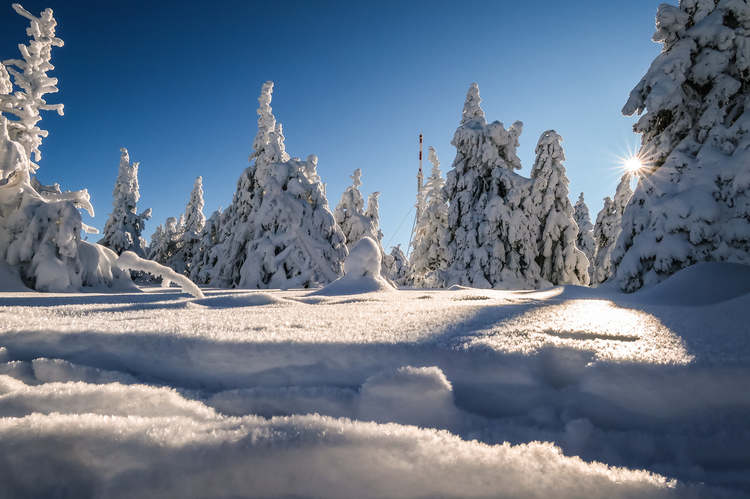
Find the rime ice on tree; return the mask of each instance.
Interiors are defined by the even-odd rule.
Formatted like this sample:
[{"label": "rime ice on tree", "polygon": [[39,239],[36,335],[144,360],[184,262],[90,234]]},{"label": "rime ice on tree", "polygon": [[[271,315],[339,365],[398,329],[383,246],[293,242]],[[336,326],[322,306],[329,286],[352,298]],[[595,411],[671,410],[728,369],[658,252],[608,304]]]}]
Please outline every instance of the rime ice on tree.
[{"label": "rime ice on tree", "polygon": [[583,254],[576,246],[578,227],[573,218],[573,208],[568,198],[568,181],[563,164],[565,158],[561,143],[562,137],[553,130],[548,130],[542,134],[536,147],[536,159],[531,172],[532,184],[525,205],[530,217],[536,217],[539,230],[536,238],[537,252],[536,261],[539,266],[542,278],[554,284],[569,284],[584,285],[588,284],[588,262]]},{"label": "rime ice on tree", "polygon": [[252,163],[241,176],[231,205],[222,217],[218,243],[206,268],[198,269],[210,284],[225,287],[271,288],[308,287],[333,281],[342,274],[344,260],[347,253],[343,235],[328,207],[324,186],[317,173],[317,157],[311,155],[305,160],[290,158],[285,149],[282,126],[275,120],[270,104],[274,82],[265,82],[259,98],[258,119],[258,131],[253,144]]},{"label": "rime ice on tree", "polygon": [[441,273],[445,271],[447,264],[446,246],[447,232],[448,206],[443,189],[445,182],[441,175],[439,159],[434,148],[429,146],[428,153],[428,159],[432,165],[431,175],[427,179],[423,191],[424,200],[421,215],[417,220],[415,229],[410,262],[414,273],[415,285],[427,287],[436,287],[440,285],[442,280]]},{"label": "rime ice on tree", "polygon": [[408,259],[401,249],[399,244],[391,248],[391,252],[383,263],[387,268],[383,269],[383,273],[394,283],[399,286],[411,286],[413,283],[413,271]]},{"label": "rime ice on tree", "polygon": [[478,287],[535,287],[540,281],[539,268],[534,260],[536,255],[536,241],[532,223],[521,206],[530,181],[516,174],[512,171],[521,167],[520,160],[516,154],[522,123],[516,122],[508,130],[498,120],[487,125],[480,103],[478,86],[474,82],[468,91],[460,125],[451,141],[457,150],[452,170],[448,172],[445,189],[449,204],[447,235],[448,283],[463,284]]},{"label": "rime ice on tree", "polygon": [[105,225],[102,238],[98,243],[115,251],[118,255],[126,251],[132,251],[140,256],[145,256],[145,242],[141,236],[145,223],[151,216],[151,208],[137,215],[137,203],[140,197],[138,179],[139,162],[131,163],[127,149],[122,148],[118,173],[113,192],[113,209]]},{"label": "rime ice on tree", "polygon": [[584,194],[582,191],[574,207],[574,218],[579,230],[576,245],[586,256],[589,263],[589,272],[590,280],[593,280],[594,265],[594,261],[596,250],[596,245],[593,233],[594,226],[591,222],[589,210],[584,200]]},{"label": "rime ice on tree", "polygon": [[365,209],[364,200],[359,188],[362,184],[361,179],[361,169],[357,168],[352,175],[352,185],[347,188],[342,195],[340,200],[334,211],[334,216],[345,237],[347,247],[351,249],[362,237],[370,237],[381,247],[381,255],[384,255],[382,248],[382,233],[379,227],[379,209],[378,200],[379,192],[372,192],[368,198],[367,210]]},{"label": "rime ice on tree", "polygon": [[663,51],[653,62],[647,73],[633,90],[622,111],[625,115],[643,114],[633,129],[642,135],[641,155],[648,163],[624,216],[622,234],[611,256],[619,284],[627,292],[658,282],[680,269],[698,261],[727,261],[750,264],[750,115],[747,111],[750,83],[750,9],[744,1],[712,1],[682,0],[679,7],[663,4],[658,8],[654,40],[663,44]]},{"label": "rime ice on tree", "polygon": [[206,221],[203,211],[204,203],[203,196],[202,179],[199,175],[196,179],[183,215],[180,230],[176,235],[179,239],[176,250],[170,258],[170,267],[176,271],[188,276],[191,274],[191,270],[196,254],[200,251],[201,241],[201,234],[204,228]]},{"label": "rime ice on tree", "polygon": [[605,198],[603,208],[597,216],[596,224],[594,230],[594,236],[597,247],[594,264],[594,270],[591,280],[593,285],[602,283],[611,277],[614,271],[611,258],[615,245],[622,230],[623,214],[633,193],[630,187],[631,175],[627,172],[622,177],[617,187],[614,199]]},{"label": "rime ice on tree", "polygon": [[93,217],[93,211],[87,191],[63,192],[58,185],[44,186],[31,176],[40,167],[35,163],[41,160],[40,145],[47,132],[39,128],[40,110],[54,110],[62,115],[62,104],[48,105],[44,98],[45,94],[57,92],[57,79],[48,76],[47,72],[55,68],[50,64],[52,47],[64,45],[55,35],[56,22],[51,9],[44,10],[37,18],[17,4],[13,4],[14,11],[31,22],[26,34],[32,38],[28,45],[19,45],[22,58],[3,61],[0,65],[0,258],[31,288],[42,291],[65,291],[76,290],[83,286],[112,286],[117,283],[126,284],[130,280],[115,264],[117,256],[108,249],[81,240],[80,233],[84,227],[78,209],[86,209]]}]

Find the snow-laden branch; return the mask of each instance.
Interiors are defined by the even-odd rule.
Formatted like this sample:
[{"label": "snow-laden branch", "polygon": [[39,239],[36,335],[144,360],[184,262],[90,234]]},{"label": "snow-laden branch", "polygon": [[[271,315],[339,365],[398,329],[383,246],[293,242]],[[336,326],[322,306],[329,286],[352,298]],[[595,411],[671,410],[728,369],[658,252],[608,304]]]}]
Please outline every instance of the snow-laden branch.
[{"label": "snow-laden branch", "polygon": [[202,291],[191,280],[169,268],[151,260],[142,259],[132,251],[125,251],[117,260],[118,266],[123,270],[143,271],[162,277],[163,284],[168,285],[170,281],[178,284],[183,291],[197,298],[204,298]]}]

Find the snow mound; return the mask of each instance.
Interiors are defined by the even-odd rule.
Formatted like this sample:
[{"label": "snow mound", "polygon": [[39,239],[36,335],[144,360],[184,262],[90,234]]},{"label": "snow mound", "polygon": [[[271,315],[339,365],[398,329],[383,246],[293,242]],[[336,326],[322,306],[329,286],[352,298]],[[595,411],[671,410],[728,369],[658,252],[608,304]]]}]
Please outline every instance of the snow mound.
[{"label": "snow mound", "polygon": [[598,497],[619,498],[694,497],[698,494],[660,476],[647,472],[616,468],[563,456],[559,448],[547,443],[491,446],[462,440],[447,432],[410,427],[338,420],[314,415],[266,420],[254,417],[201,420],[177,416],[152,418],[96,415],[34,414],[25,417],[0,419],[0,451],[4,457],[0,475],[7,497],[105,497],[114,499],[128,497],[326,497],[330,498],[491,497]]},{"label": "snow mound", "polygon": [[116,382],[102,385],[79,382],[56,382],[39,385],[28,385],[16,379],[0,375],[0,385],[5,393],[0,394],[0,418],[18,418],[35,413],[50,414],[96,414],[110,416],[149,417],[186,417],[201,420],[217,417],[215,411],[201,403],[183,398],[176,390],[168,388],[158,388],[142,385],[123,385]]},{"label": "snow mound", "polygon": [[183,291],[197,298],[203,299],[204,296],[200,289],[189,279],[171,269],[151,260],[142,259],[132,251],[126,251],[120,255],[117,261],[118,266],[123,270],[129,270],[149,272],[154,275],[162,277],[162,281],[163,285],[168,286],[170,282],[174,282],[180,286]]},{"label": "snow mound", "polygon": [[746,265],[722,262],[701,262],[686,268],[676,273],[664,281],[650,288],[637,293],[633,297],[645,303],[668,305],[687,305],[696,306],[713,304],[733,299],[746,294],[750,293],[750,266]]},{"label": "snow mound", "polygon": [[345,275],[310,295],[344,295],[393,290],[393,286],[381,276],[381,266],[382,258],[380,250],[376,242],[371,237],[362,237],[352,248],[344,264]]},{"label": "snow mound", "polygon": [[392,371],[387,371],[368,378],[361,388],[361,397],[359,411],[359,419],[383,422],[393,421],[420,426],[431,426],[444,427],[454,420],[457,411],[454,405],[452,386],[441,369],[435,366],[423,367],[404,366]]}]

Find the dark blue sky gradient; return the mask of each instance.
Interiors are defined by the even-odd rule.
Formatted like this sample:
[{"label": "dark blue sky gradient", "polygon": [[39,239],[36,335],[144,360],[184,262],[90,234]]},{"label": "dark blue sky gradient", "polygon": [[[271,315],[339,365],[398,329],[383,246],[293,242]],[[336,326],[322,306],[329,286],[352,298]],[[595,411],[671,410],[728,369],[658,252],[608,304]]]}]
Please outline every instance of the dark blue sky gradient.
[{"label": "dark blue sky gradient", "polygon": [[[412,217],[404,218],[414,203],[418,132],[438,150],[444,173],[456,155],[451,143],[469,83],[478,81],[488,121],[524,121],[520,152],[525,176],[530,173],[537,139],[544,130],[554,128],[563,136],[572,199],[584,190],[594,219],[604,196],[613,194],[617,182],[616,157],[640,142],[631,130],[633,119],[620,116],[620,109],[660,48],[650,40],[658,0],[601,1],[375,2],[95,2],[60,0],[21,2],[34,13],[53,7],[65,47],[53,51],[53,63],[61,92],[47,100],[66,104],[64,118],[47,112],[41,125],[51,133],[45,141],[39,177],[45,183],[58,182],[66,189],[88,188],[97,213],[95,219],[83,219],[101,230],[109,213],[121,146],[127,146],[133,160],[140,161],[141,208],[154,208],[145,236],[167,217],[182,213],[195,177],[203,174],[207,217],[216,207],[229,205],[239,175],[246,166],[256,128],[257,97],[263,80],[276,82],[272,106],[285,131],[287,149],[294,157],[317,153],[331,208],[336,205],[353,169],[363,168],[363,193],[381,190],[381,217],[385,245],[408,242]],[[0,6],[0,60],[18,57],[16,44],[25,40],[26,21],[13,12],[9,3]]]}]

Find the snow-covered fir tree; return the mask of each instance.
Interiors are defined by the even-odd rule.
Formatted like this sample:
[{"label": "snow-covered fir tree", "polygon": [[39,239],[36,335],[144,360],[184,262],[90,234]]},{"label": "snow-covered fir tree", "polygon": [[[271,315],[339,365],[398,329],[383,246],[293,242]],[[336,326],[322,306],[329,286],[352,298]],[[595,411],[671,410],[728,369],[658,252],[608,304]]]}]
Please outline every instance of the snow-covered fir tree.
[{"label": "snow-covered fir tree", "polygon": [[175,252],[170,259],[172,268],[176,271],[189,276],[191,272],[191,268],[196,252],[200,251],[201,235],[206,221],[203,211],[204,204],[202,182],[202,177],[198,176],[195,181],[184,213],[181,218],[182,223],[180,224],[179,241]]},{"label": "snow-covered fir tree", "polygon": [[376,191],[371,193],[368,197],[367,208],[365,212],[365,216],[368,220],[368,224],[367,227],[368,231],[365,235],[374,239],[381,249],[382,251],[382,242],[383,234],[380,228],[379,205],[379,200],[380,192]]},{"label": "snow-covered fir tree", "polygon": [[586,256],[589,263],[589,272],[590,280],[593,280],[594,265],[596,249],[596,244],[593,231],[594,227],[591,221],[589,209],[584,200],[584,194],[582,191],[579,196],[578,200],[574,206],[574,218],[579,230],[576,245]]},{"label": "snow-covered fir tree", "polygon": [[498,287],[537,286],[540,282],[539,268],[535,261],[536,253],[535,221],[531,220],[523,209],[522,201],[528,191],[530,182],[513,171],[522,167],[516,152],[523,124],[517,121],[508,130],[498,121],[487,124],[481,107],[478,87],[475,82],[468,90],[461,121],[452,141],[457,150],[452,170],[448,172],[445,189],[449,204],[447,231],[447,249],[448,269],[446,276],[447,284],[463,284],[478,287]]},{"label": "snow-covered fir tree", "polygon": [[536,158],[531,174],[532,182],[529,195],[525,201],[525,207],[530,217],[536,217],[539,230],[536,238],[537,250],[536,263],[538,264],[542,278],[554,284],[568,284],[585,285],[589,284],[588,261],[582,251],[577,248],[578,227],[573,217],[573,208],[568,197],[568,181],[563,163],[565,159],[561,143],[563,138],[552,129],[542,133],[535,150]]},{"label": "snow-covered fir tree", "polygon": [[342,274],[344,260],[347,254],[344,237],[328,206],[324,186],[317,172],[317,156],[311,155],[305,160],[290,157],[286,152],[281,124],[277,123],[270,105],[274,82],[266,82],[260,91],[258,115],[258,131],[253,144],[254,150],[250,157],[252,163],[241,175],[232,204],[222,217],[219,246],[209,264],[211,268],[202,270],[212,285],[227,287],[268,288],[310,287],[333,281]]},{"label": "snow-covered fir tree", "polygon": [[[351,248],[363,237],[370,237],[382,248],[382,233],[379,227],[379,207],[378,200],[379,192],[370,193],[366,210],[362,195],[359,188],[362,184],[361,179],[361,169],[356,169],[351,177],[352,185],[347,187],[334,211],[334,216],[345,237],[347,247]],[[382,250],[381,255],[385,256]]]},{"label": "snow-covered fir tree", "polygon": [[216,210],[212,214],[205,222],[204,227],[199,236],[199,241],[197,247],[194,251],[193,257],[190,267],[190,279],[194,282],[200,284],[208,284],[211,279],[211,271],[214,267],[220,255],[220,234],[222,215],[222,210]]},{"label": "snow-covered fir tree", "polygon": [[63,115],[63,104],[47,104],[44,95],[57,92],[57,79],[49,76],[48,72],[54,69],[51,61],[52,47],[62,47],[63,41],[54,35],[57,24],[51,9],[46,9],[37,17],[18,4],[13,4],[13,10],[29,21],[28,35],[31,39],[28,44],[18,45],[22,58],[6,60],[0,63],[0,258],[27,286],[40,291],[65,291],[76,290],[83,286],[112,286],[118,283],[127,284],[129,277],[116,266],[117,256],[108,249],[81,240],[81,229],[89,229],[82,222],[78,209],[86,209],[92,217],[94,213],[87,190],[63,193],[58,185],[44,186],[31,176],[38,170],[41,158],[40,145],[47,132],[39,127],[41,111],[54,110]]},{"label": "snow-covered fir tree", "polygon": [[113,209],[106,223],[99,243],[115,251],[118,255],[126,251],[132,251],[140,256],[144,256],[146,247],[145,241],[141,236],[145,223],[152,216],[150,208],[139,214],[137,212],[137,203],[140,197],[139,191],[138,176],[139,162],[130,163],[128,149],[122,148],[118,173],[113,192]]},{"label": "snow-covered fir tree", "polygon": [[148,258],[156,262],[169,267],[180,273],[184,273],[184,262],[181,256],[181,252],[183,244],[184,224],[184,216],[179,219],[172,217],[167,218],[164,226],[159,225],[154,233],[151,237],[151,244],[148,250]]},{"label": "snow-covered fir tree", "polygon": [[399,286],[411,286],[413,283],[413,271],[408,259],[401,249],[399,244],[391,248],[391,251],[386,262],[382,263],[388,267],[381,271],[392,282]]},{"label": "snow-covered fir tree", "polygon": [[447,234],[448,205],[443,188],[446,183],[441,175],[440,164],[436,151],[432,146],[428,148],[428,159],[432,165],[431,173],[426,182],[423,189],[424,207],[417,221],[415,228],[410,261],[414,275],[414,281],[416,285],[427,287],[436,287],[441,285],[443,279],[442,274],[447,266],[446,246]]},{"label": "snow-covered fir tree", "polygon": [[625,115],[643,114],[633,129],[642,135],[641,154],[647,164],[624,216],[622,234],[612,255],[620,287],[628,292],[658,282],[680,269],[700,261],[727,261],[750,264],[750,91],[750,7],[745,1],[681,0],[679,7],[663,4],[658,8],[654,40],[663,44],[663,49],[640,82],[636,85],[623,109]]},{"label": "snow-covered fir tree", "polygon": [[604,205],[597,217],[594,233],[595,241],[597,245],[594,266],[594,272],[592,276],[592,284],[598,284],[602,283],[611,277],[614,271],[611,260],[612,253],[615,248],[615,244],[622,230],[623,214],[633,193],[630,186],[631,174],[626,172],[622,177],[617,187],[614,199],[607,197],[604,201]]}]

